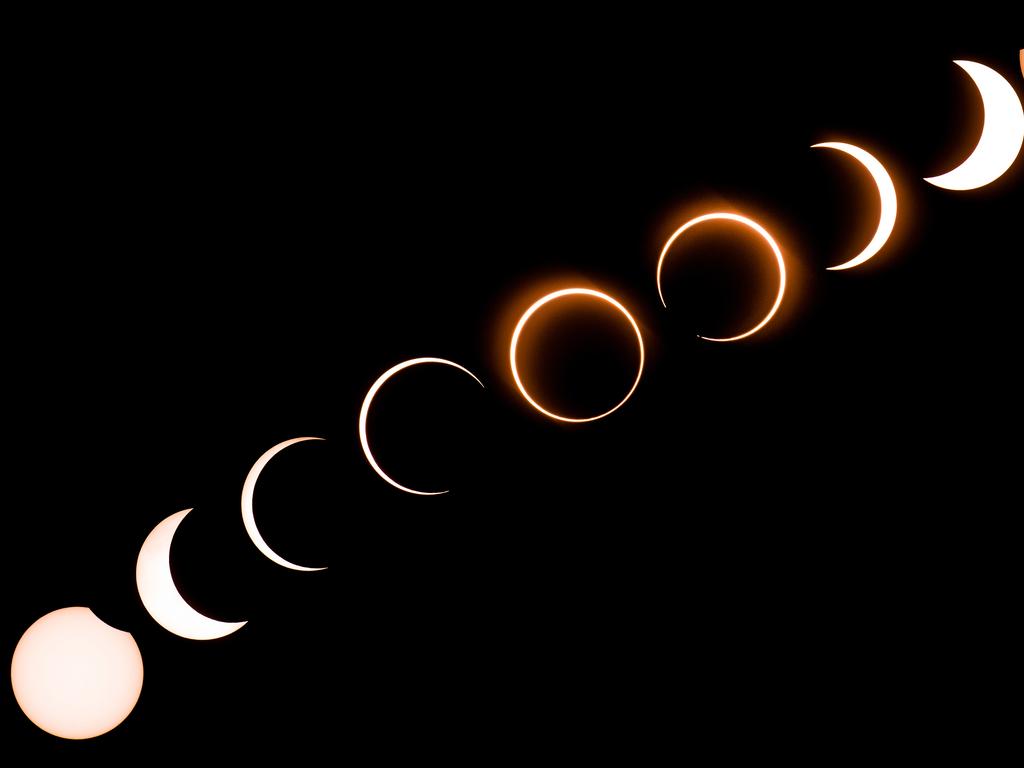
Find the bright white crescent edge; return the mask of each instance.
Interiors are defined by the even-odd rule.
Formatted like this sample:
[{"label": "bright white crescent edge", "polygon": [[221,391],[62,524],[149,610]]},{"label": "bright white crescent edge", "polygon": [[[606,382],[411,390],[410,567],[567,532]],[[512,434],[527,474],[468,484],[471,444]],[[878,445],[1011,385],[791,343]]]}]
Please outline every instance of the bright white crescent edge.
[{"label": "bright white crescent edge", "polygon": [[300,437],[285,441],[273,447],[264,453],[255,463],[250,470],[244,482],[241,497],[241,509],[244,526],[252,541],[262,554],[277,564],[290,569],[309,572],[323,570],[327,567],[307,567],[290,562],[279,555],[267,544],[256,525],[253,508],[253,499],[256,483],[262,470],[273,457],[286,448],[294,444],[306,441],[324,439],[317,437]]},{"label": "bright white crescent edge", "polygon": [[983,101],[984,121],[982,132],[977,145],[969,157],[953,170],[935,177],[925,178],[927,182],[942,188],[960,191],[978,188],[986,185],[998,178],[1012,165],[1024,144],[1024,109],[1016,92],[1010,83],[996,71],[977,62],[958,60],[953,62],[964,69],[974,82],[980,93]]},{"label": "bright white crescent edge", "polygon": [[155,621],[172,633],[185,638],[197,640],[212,640],[232,634],[248,622],[223,622],[211,619],[192,608],[180,595],[173,580],[170,569],[170,547],[177,528],[191,509],[187,509],[167,517],[152,530],[141,547],[137,561],[136,578],[138,592],[147,611]]},{"label": "bright white crescent edge", "polygon": [[897,215],[897,200],[895,188],[891,178],[883,165],[871,154],[854,145],[837,142],[826,142],[812,145],[812,148],[828,148],[838,150],[851,156],[860,162],[868,171],[872,177],[878,190],[881,205],[879,222],[873,237],[867,246],[856,256],[844,263],[826,268],[835,271],[849,269],[863,264],[879,252],[888,240],[894,228]]},{"label": "bright white crescent edge", "polygon": [[365,397],[361,408],[358,427],[360,440],[365,457],[372,468],[381,478],[394,487],[409,494],[428,496],[446,494],[447,490],[430,492],[413,489],[402,485],[387,475],[379,465],[372,454],[367,435],[367,421],[371,404],[374,397],[386,381],[399,372],[414,365],[432,363],[450,366],[462,371],[472,377],[483,388],[483,382],[468,369],[456,363],[442,358],[423,357],[410,359],[391,367],[380,376],[369,389]]}]

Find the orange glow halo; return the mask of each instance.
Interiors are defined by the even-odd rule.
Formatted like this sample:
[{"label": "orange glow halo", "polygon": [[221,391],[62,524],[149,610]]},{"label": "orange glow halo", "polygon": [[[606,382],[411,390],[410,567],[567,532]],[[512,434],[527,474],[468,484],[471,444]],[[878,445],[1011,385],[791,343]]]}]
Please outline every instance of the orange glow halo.
[{"label": "orange glow halo", "polygon": [[742,333],[729,337],[722,338],[708,337],[698,334],[698,338],[718,342],[733,342],[751,336],[764,327],[777,312],[782,303],[786,287],[786,267],[781,250],[772,236],[759,224],[751,219],[735,213],[716,212],[702,215],[690,220],[677,229],[666,242],[659,257],[656,273],[656,282],[659,296],[663,305],[667,308],[661,284],[661,275],[664,262],[670,248],[683,233],[694,226],[708,221],[725,220],[738,222],[753,230],[763,238],[774,253],[779,269],[779,287],[775,302],[765,317],[754,327]]},{"label": "orange glow halo", "polygon": [[[515,383],[523,397],[539,412],[555,420],[571,423],[583,423],[595,421],[605,417],[622,407],[629,399],[639,384],[643,371],[645,356],[643,340],[639,326],[627,309],[613,297],[599,291],[587,288],[573,287],[554,291],[538,299],[523,313],[514,329],[511,339],[509,357],[511,370]],[[636,378],[624,398],[612,408],[598,415],[582,418],[576,418],[560,415],[546,409],[529,394],[520,377],[517,365],[517,346],[522,331],[530,317],[539,309],[550,302],[568,296],[588,296],[607,302],[624,315],[636,333],[640,354],[640,358]]]}]

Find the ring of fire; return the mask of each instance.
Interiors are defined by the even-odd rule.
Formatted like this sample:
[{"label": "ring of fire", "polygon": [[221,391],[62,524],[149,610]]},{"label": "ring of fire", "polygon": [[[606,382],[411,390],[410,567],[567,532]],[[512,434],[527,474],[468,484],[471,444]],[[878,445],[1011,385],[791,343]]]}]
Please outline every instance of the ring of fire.
[{"label": "ring of fire", "polygon": [[[643,371],[645,355],[642,335],[638,325],[630,313],[620,302],[608,295],[596,290],[585,288],[568,288],[555,291],[544,296],[533,303],[520,318],[511,337],[510,352],[510,361],[511,371],[517,387],[528,403],[541,413],[555,420],[572,423],[584,423],[598,420],[607,416],[619,409],[628,401],[639,384]],[[608,303],[620,312],[628,321],[636,334],[640,356],[636,377],[626,395],[618,403],[608,410],[597,415],[580,418],[569,417],[555,413],[543,407],[527,390],[520,377],[517,364],[517,349],[520,336],[527,322],[536,311],[548,303],[569,296],[585,296],[595,298]]]},{"label": "ring of fire", "polygon": [[786,268],[781,250],[771,235],[758,223],[744,216],[732,213],[717,212],[703,215],[690,220],[677,229],[668,240],[662,250],[658,261],[656,273],[656,284],[662,304],[667,308],[661,284],[661,274],[664,261],[670,248],[683,233],[694,226],[708,221],[719,220],[735,221],[748,227],[761,236],[771,248],[778,264],[779,274],[779,285],[777,295],[773,305],[765,317],[754,327],[742,333],[730,337],[720,338],[708,337],[698,334],[698,338],[710,341],[721,342],[737,341],[752,335],[763,328],[774,316],[782,303],[786,286]]}]

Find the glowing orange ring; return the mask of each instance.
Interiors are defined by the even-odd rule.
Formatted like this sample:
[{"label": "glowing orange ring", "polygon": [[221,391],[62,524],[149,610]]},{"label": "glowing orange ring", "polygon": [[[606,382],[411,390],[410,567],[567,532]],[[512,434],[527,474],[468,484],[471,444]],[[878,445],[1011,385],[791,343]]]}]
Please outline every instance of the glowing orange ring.
[{"label": "glowing orange ring", "polygon": [[658,261],[656,273],[656,282],[659,295],[663,305],[667,308],[661,284],[662,267],[669,250],[676,240],[686,231],[692,227],[707,221],[718,220],[733,221],[744,225],[760,235],[770,247],[775,257],[779,273],[779,284],[777,294],[773,305],[765,317],[754,327],[742,333],[725,338],[708,337],[698,334],[698,338],[716,342],[734,342],[750,336],[762,329],[774,316],[782,303],[786,287],[786,268],[782,252],[775,240],[760,224],[744,216],[732,213],[715,212],[703,215],[688,221],[674,232],[663,248]]},{"label": "glowing orange ring", "polygon": [[[559,421],[574,423],[590,422],[606,417],[620,408],[628,401],[639,384],[642,374],[645,356],[642,336],[639,326],[625,307],[611,296],[598,291],[586,288],[568,288],[555,291],[539,299],[528,308],[519,320],[512,335],[510,347],[510,362],[512,375],[519,390],[523,396],[533,407],[546,416]],[[623,399],[612,408],[598,415],[584,418],[573,418],[557,414],[543,407],[529,394],[520,377],[517,366],[517,347],[520,335],[527,321],[539,308],[550,302],[563,297],[574,295],[589,296],[609,303],[624,315],[636,333],[640,354],[640,359],[636,377],[631,387]]]}]

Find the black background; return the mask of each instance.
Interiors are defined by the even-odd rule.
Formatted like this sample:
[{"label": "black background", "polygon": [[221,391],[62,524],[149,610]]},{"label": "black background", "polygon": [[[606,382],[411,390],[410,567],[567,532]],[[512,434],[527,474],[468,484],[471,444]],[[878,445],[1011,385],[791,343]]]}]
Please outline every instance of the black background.
[{"label": "black background", "polygon": [[[41,732],[20,713],[7,685],[2,696],[5,743],[38,758],[210,747],[242,758],[281,748],[295,757],[492,759],[496,756],[846,754],[898,739],[901,753],[974,740],[974,725],[998,730],[1009,717],[991,697],[1004,682],[1015,497],[1001,490],[1012,477],[1016,275],[1023,163],[983,189],[956,194],[923,183],[966,157],[981,127],[980,97],[953,58],[990,64],[1021,90],[1017,41],[844,45],[827,30],[739,39],[722,24],[680,28],[656,17],[635,25],[434,20],[316,21],[84,39],[37,30],[14,72],[9,116],[4,323],[7,396],[4,658],[34,619],[63,606],[84,605],[137,638],[147,669],[138,707],[119,728],[91,742],[65,742]],[[524,404],[507,371],[508,338],[518,314],[548,289],[591,285],[623,301],[643,329],[647,367],[632,400],[607,419],[584,425],[555,424]],[[531,378],[545,398],[580,413],[611,407],[629,385],[636,346],[617,317],[580,305],[523,350]],[[777,236],[792,278],[783,310],[761,334],[737,344],[711,344],[694,335],[742,327],[773,295],[770,254],[730,229],[712,232],[665,272],[670,310],[659,305],[653,274],[661,244],[689,216],[723,208],[752,215]],[[178,588],[204,614],[250,624],[222,641],[194,642],[168,634],[147,616],[134,588],[138,546],[163,517],[191,506],[171,551]],[[808,147],[830,139],[860,144],[886,163],[897,185],[901,216],[887,249],[858,270],[826,273],[868,241],[879,209],[869,178],[850,157]],[[413,356],[445,356],[478,373],[486,391],[455,370],[423,366],[394,379],[376,399],[369,432],[382,466],[409,486],[452,491],[429,499],[400,493],[375,476],[362,457],[355,424],[365,390],[389,366]],[[287,559],[329,569],[305,574],[279,568],[252,548],[239,519],[239,492],[248,467],[270,445],[301,434],[328,438],[286,450],[263,472],[254,505],[265,539]]]}]

